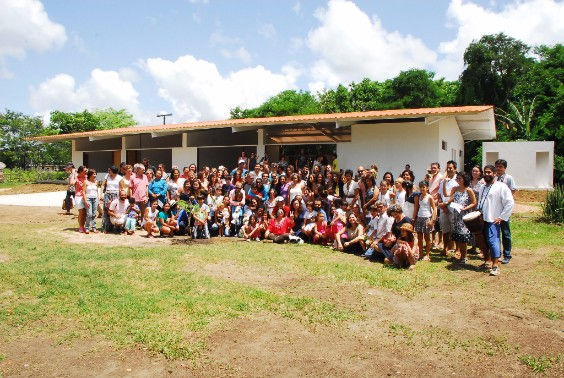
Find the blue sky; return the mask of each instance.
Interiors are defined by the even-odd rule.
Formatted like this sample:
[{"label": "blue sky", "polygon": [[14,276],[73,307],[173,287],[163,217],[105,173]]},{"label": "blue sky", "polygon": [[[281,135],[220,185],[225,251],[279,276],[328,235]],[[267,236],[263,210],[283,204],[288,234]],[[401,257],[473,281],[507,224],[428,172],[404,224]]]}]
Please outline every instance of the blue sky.
[{"label": "blue sky", "polygon": [[399,71],[413,67],[429,69],[444,77],[455,79],[462,70],[462,53],[470,41],[484,34],[502,31],[531,44],[562,42],[564,7],[562,1],[550,0],[493,1],[489,0],[371,0],[272,0],[268,1],[186,0],[149,1],[135,0],[0,0],[0,107],[45,116],[52,110],[77,111],[111,106],[129,109],[142,124],[159,123],[154,114],[164,110],[174,112],[173,121],[227,118],[233,106],[255,106],[283,89],[301,89],[315,91],[367,77],[378,80],[394,77]]}]

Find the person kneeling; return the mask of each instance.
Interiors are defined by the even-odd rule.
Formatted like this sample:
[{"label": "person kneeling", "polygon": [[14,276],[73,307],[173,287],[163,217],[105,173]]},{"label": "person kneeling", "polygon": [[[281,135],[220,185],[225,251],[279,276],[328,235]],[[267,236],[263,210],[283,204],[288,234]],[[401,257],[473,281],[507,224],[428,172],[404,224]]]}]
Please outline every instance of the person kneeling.
[{"label": "person kneeling", "polygon": [[129,206],[129,203],[126,192],[123,190],[119,192],[119,197],[112,201],[109,207],[108,212],[109,217],[112,224],[117,230],[121,230],[125,235],[125,226],[127,215],[127,210]]}]

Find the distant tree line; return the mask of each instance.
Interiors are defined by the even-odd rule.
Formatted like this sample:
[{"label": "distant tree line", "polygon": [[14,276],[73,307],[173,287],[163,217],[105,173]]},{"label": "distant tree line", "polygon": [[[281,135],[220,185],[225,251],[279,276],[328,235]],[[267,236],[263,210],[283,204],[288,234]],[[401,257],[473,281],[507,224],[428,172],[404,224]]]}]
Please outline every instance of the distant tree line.
[{"label": "distant tree line", "polygon": [[[314,94],[307,91],[285,90],[256,108],[249,109],[235,108],[231,110],[231,118],[265,117],[289,115],[429,107],[487,104],[496,106],[497,141],[526,140],[544,140],[555,141],[555,184],[564,180],[564,50],[562,45],[531,47],[502,33],[494,35],[486,35],[470,44],[464,54],[465,68],[458,80],[435,79],[435,74],[426,70],[414,69],[401,72],[397,77],[380,82],[366,78],[358,83],[354,82]],[[471,141],[465,145],[465,160],[468,165],[481,163],[481,141]]]},{"label": "distant tree line", "polygon": [[[498,141],[525,140],[555,140],[555,183],[564,181],[564,50],[562,44],[532,47],[502,33],[494,35],[486,35],[468,46],[464,54],[465,68],[458,80],[451,81],[435,78],[435,74],[426,70],[414,69],[404,71],[394,78],[379,82],[368,78],[313,94],[307,91],[286,90],[270,98],[256,108],[248,109],[237,107],[230,111],[231,118],[244,118],[409,108],[486,104],[494,105],[496,109],[497,137]],[[57,111],[52,112],[49,125],[44,125],[40,119],[9,110],[0,114],[0,159],[10,167],[26,167],[30,162],[60,164],[70,159],[70,146],[68,142],[42,144],[24,140],[30,136],[68,133],[131,126],[137,123],[128,111],[109,108],[104,110],[88,111],[73,113]],[[465,149],[465,161],[469,164],[481,163],[481,142],[467,142]]]}]

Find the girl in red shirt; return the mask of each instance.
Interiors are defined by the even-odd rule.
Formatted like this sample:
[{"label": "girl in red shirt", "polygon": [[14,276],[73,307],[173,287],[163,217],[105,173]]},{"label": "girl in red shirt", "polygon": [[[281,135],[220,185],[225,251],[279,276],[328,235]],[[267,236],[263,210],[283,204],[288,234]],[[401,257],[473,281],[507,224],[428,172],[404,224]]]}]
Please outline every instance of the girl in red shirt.
[{"label": "girl in red shirt", "polygon": [[286,217],[283,209],[279,208],[276,213],[276,218],[270,220],[268,228],[265,234],[265,238],[272,240],[276,243],[283,243],[291,239],[291,233],[294,222],[291,218]]}]

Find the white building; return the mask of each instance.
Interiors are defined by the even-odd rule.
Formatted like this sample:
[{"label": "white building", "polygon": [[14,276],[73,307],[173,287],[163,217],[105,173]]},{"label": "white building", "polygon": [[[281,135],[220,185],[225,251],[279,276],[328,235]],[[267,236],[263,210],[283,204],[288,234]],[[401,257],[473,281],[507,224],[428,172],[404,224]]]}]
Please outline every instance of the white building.
[{"label": "white building", "polygon": [[522,142],[484,142],[482,146],[482,160],[484,165],[489,164],[493,165],[496,160],[503,159],[508,162],[507,173],[514,177],[517,188],[524,189],[545,189],[553,187],[554,141],[524,141]]},{"label": "white building", "polygon": [[496,136],[493,106],[463,106],[452,107],[374,111],[330,114],[322,114],[199,122],[150,126],[140,126],[62,135],[42,136],[34,139],[46,142],[72,140],[72,158],[75,165],[86,165],[104,173],[110,165],[124,161],[130,164],[147,158],[154,164],[162,161],[168,169],[172,165],[183,167],[195,162],[199,167],[224,165],[234,168],[238,156],[244,151],[249,155],[253,151],[261,158],[266,152],[272,161],[278,161],[279,157],[302,148],[313,157],[321,151],[331,150],[337,154],[340,169],[355,168],[360,165],[378,164],[381,174],[389,170],[396,176],[409,163],[418,180],[423,177],[430,163],[438,160],[443,168],[447,160],[455,160],[461,168],[464,162],[464,142],[468,140],[493,140]]}]

